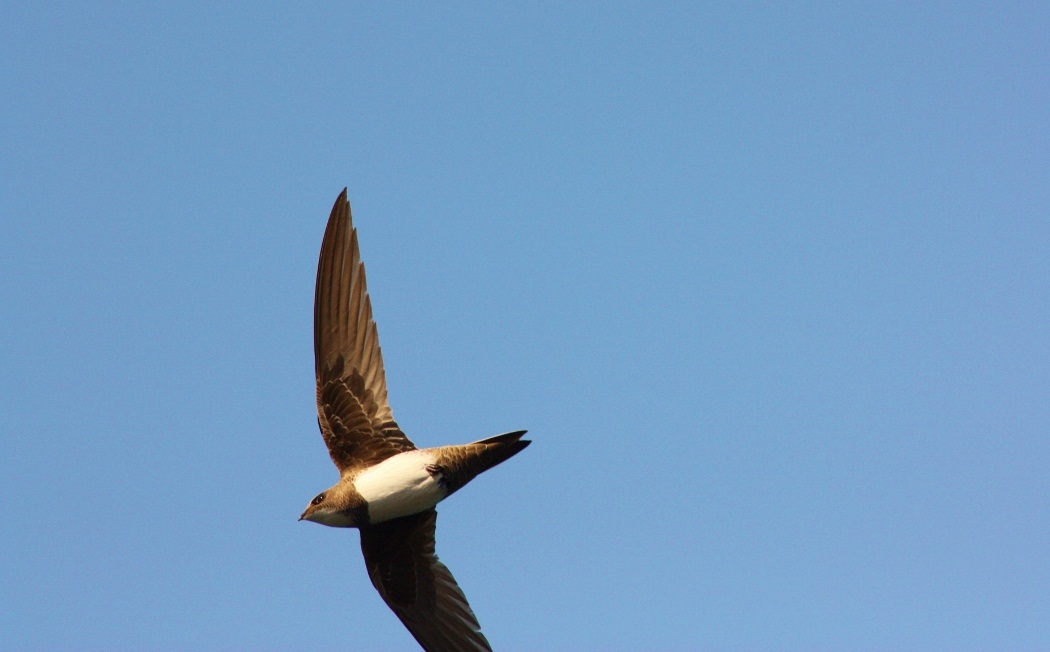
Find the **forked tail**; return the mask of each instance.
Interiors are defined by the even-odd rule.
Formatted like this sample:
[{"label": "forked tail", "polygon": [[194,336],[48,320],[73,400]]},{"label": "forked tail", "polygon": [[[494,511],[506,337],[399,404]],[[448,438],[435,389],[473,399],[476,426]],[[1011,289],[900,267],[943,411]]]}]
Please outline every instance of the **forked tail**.
[{"label": "forked tail", "polygon": [[521,440],[526,430],[522,430],[499,435],[465,445],[448,446],[437,449],[440,460],[438,464],[443,475],[449,494],[458,490],[479,474],[499,464],[513,456],[528,446],[532,440]]}]

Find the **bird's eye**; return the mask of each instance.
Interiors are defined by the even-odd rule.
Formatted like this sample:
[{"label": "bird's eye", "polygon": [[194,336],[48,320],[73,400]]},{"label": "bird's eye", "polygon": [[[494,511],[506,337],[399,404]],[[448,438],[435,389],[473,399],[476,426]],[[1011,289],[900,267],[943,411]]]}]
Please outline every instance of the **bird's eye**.
[{"label": "bird's eye", "polygon": [[312,500],[311,504],[316,506],[320,504],[324,501],[325,495],[326,494],[322,493],[318,495]]}]

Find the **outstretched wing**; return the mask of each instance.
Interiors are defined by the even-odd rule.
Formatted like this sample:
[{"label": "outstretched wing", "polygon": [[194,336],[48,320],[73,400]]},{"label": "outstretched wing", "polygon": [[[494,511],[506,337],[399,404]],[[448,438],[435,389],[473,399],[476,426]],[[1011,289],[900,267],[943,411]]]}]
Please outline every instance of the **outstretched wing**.
[{"label": "outstretched wing", "polygon": [[369,466],[401,452],[415,448],[394,421],[388,402],[384,370],[377,332],[366,287],[364,267],[360,257],[356,231],[352,225],[350,208],[345,187],[333,206],[320,251],[315,293],[314,328],[318,423],[333,461],[342,474],[354,468]]},{"label": "outstretched wing", "polygon": [[480,630],[480,626],[462,591],[445,565],[440,562],[434,552],[437,512],[431,509],[421,513],[362,528],[361,543],[367,569],[372,582],[384,600],[424,649],[430,652],[465,651],[491,651],[490,645]]}]

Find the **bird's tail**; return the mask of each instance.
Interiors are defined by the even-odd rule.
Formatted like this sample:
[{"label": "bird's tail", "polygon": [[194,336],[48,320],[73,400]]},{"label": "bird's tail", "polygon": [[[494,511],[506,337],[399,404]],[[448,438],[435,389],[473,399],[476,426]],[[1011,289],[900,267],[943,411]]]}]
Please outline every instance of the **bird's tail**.
[{"label": "bird's tail", "polygon": [[499,464],[513,456],[528,446],[532,440],[521,440],[526,430],[522,430],[499,435],[468,444],[442,447],[438,449],[441,469],[449,494],[453,493],[481,473]]}]

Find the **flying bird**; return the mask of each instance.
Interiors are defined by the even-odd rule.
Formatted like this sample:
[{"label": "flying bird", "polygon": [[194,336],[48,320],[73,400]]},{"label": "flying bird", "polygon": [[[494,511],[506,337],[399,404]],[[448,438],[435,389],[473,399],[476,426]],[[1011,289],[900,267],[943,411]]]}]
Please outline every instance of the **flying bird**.
[{"label": "flying bird", "polygon": [[491,649],[467,600],[448,568],[435,555],[436,504],[467,484],[475,476],[517,454],[532,442],[520,439],[526,431],[515,431],[467,444],[417,449],[394,421],[388,401],[383,362],[346,190],[345,187],[333,206],[321,246],[315,290],[314,333],[318,423],[329,454],[341,474],[338,482],[312,499],[300,518],[334,527],[358,528],[367,572],[378,593],[424,649],[433,652]]}]

